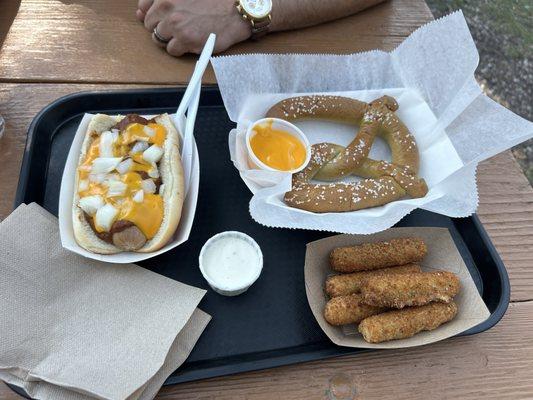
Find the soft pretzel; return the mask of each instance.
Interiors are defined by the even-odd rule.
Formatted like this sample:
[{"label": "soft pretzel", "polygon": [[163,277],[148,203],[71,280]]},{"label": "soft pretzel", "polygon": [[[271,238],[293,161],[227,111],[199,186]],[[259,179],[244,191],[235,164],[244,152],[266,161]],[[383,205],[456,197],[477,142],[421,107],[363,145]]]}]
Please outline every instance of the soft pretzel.
[{"label": "soft pretzel", "polygon": [[[394,113],[398,108],[397,102],[391,96],[384,96],[370,103],[339,96],[313,95],[288,98],[274,105],[267,113],[267,117],[281,118],[289,121],[306,118],[326,119],[359,125],[360,129],[352,142],[346,147],[330,143],[321,143],[313,145],[311,159],[306,168],[293,176],[293,189],[285,194],[285,202],[291,206],[313,212],[328,212],[351,211],[383,205],[401,198],[407,195],[414,198],[425,196],[428,190],[425,181],[417,176],[419,164],[419,156],[415,140],[407,128]],[[367,157],[376,136],[381,136],[389,145],[392,155],[392,162],[374,160]],[[356,183],[313,184],[309,180],[335,181],[350,175],[355,175],[368,178]]]}]

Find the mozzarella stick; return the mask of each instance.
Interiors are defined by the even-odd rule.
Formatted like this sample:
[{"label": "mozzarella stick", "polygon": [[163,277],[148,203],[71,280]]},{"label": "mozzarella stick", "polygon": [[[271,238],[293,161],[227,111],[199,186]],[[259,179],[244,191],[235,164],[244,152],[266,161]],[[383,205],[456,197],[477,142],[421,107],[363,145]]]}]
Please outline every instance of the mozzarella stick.
[{"label": "mozzarella stick", "polygon": [[353,272],[378,269],[421,261],[427,252],[427,247],[421,238],[399,238],[384,242],[364,244],[355,246],[335,248],[330,254],[330,263],[333,270],[340,272]]},{"label": "mozzarella stick", "polygon": [[375,270],[336,275],[328,277],[326,281],[325,287],[327,295],[332,298],[335,297],[347,295],[355,293],[360,293],[363,282],[368,278],[374,276],[386,274],[393,274],[406,273],[421,272],[421,267],[417,264],[411,263],[405,265]]},{"label": "mozzarella stick", "polygon": [[359,325],[358,329],[366,341],[372,343],[378,343],[391,340],[408,338],[422,331],[430,331],[453,319],[457,313],[457,305],[453,302],[448,303],[432,303],[422,306],[414,307],[410,307],[400,310],[393,310],[377,315],[371,316],[363,320]]},{"label": "mozzarella stick", "polygon": [[366,305],[361,303],[361,297],[355,293],[351,295],[343,296],[333,298],[326,304],[324,312],[324,317],[329,324],[334,325],[342,325],[354,323],[358,323],[365,318],[383,311],[383,308]]},{"label": "mozzarella stick", "polygon": [[459,280],[455,274],[447,271],[435,271],[431,272],[420,272],[408,274],[393,274],[373,276],[366,279],[361,289],[362,301],[366,304],[382,307],[401,308],[408,306],[420,306],[435,301],[447,303],[459,292],[460,286]]}]

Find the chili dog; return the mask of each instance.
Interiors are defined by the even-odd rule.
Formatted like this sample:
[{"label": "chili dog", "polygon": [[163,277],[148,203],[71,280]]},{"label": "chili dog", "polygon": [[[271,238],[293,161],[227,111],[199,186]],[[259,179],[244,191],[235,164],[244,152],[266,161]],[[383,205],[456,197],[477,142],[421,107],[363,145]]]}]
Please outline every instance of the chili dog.
[{"label": "chili dog", "polygon": [[72,210],[74,236],[79,245],[92,252],[102,254],[112,254],[125,251],[152,252],[162,247],[170,240],[180,221],[184,197],[183,171],[179,150],[179,136],[167,113],[157,116],[149,120],[135,114],[116,116],[97,114],[91,120],[82,145],[76,174]]}]

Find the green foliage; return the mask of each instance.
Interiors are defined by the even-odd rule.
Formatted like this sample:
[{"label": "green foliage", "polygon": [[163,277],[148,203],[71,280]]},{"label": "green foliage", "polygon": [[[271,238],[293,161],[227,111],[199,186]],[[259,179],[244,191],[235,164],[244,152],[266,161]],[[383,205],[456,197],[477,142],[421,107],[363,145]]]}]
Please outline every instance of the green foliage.
[{"label": "green foliage", "polygon": [[489,1],[484,4],[487,14],[490,18],[491,24],[500,31],[505,34],[513,36],[516,40],[514,47],[517,52],[531,52],[533,45],[533,1],[529,0],[502,0],[498,1]]},{"label": "green foliage", "polygon": [[526,56],[532,54],[533,50],[533,0],[480,0],[476,1],[468,0],[427,0],[428,4],[434,9],[441,13],[448,13],[456,10],[461,9],[467,18],[480,18],[494,34],[502,34],[509,37],[503,50],[506,55],[512,58],[516,58]]}]

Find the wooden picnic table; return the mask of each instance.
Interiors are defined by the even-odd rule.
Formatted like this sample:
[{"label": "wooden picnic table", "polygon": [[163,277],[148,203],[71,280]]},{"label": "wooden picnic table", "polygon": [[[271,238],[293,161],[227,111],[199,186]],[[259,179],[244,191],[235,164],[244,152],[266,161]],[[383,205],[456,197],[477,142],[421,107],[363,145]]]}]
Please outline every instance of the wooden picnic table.
[{"label": "wooden picnic table", "polygon": [[[359,399],[404,398],[414,399],[477,398],[512,399],[533,399],[533,230],[533,190],[509,151],[480,164],[478,171],[480,203],[478,213],[508,270],[512,284],[511,303],[503,320],[489,331],[469,337],[455,338],[420,348],[373,352],[166,387],[161,390],[158,399],[324,399],[329,379],[340,372],[353,376]],[[80,91],[182,84],[186,83],[193,68],[195,57],[172,58],[153,45],[149,35],[134,17],[136,0],[11,0],[2,2],[0,16],[0,111],[7,123],[5,137],[0,140],[0,153],[3,161],[0,170],[0,221],[11,212],[28,127],[32,119],[40,109],[62,95]],[[227,53],[258,52],[350,53],[377,48],[390,51],[418,27],[432,20],[431,12],[422,0],[394,0],[351,17],[300,31],[274,34],[257,43],[248,42],[236,46]],[[0,383],[0,399],[19,399],[6,386]],[[204,82],[215,83],[213,72],[208,70]]]}]

